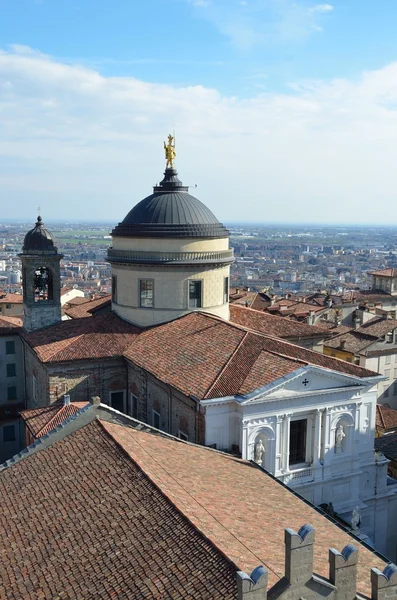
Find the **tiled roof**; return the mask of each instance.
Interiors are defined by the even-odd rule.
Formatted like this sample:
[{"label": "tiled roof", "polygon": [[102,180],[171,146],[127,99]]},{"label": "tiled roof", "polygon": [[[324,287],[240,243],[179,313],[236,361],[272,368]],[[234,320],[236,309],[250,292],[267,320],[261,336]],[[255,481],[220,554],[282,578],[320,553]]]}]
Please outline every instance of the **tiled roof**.
[{"label": "tiled roof", "polygon": [[312,336],[325,338],[326,331],[322,328],[290,320],[280,317],[237,305],[230,304],[230,318],[231,322],[238,324],[250,329],[270,335],[276,336],[282,338],[289,338],[312,337]]},{"label": "tiled roof", "polygon": [[80,410],[89,404],[89,402],[72,402],[66,406],[63,401],[60,401],[48,406],[21,411],[20,415],[28,428],[34,437],[38,438],[44,435],[50,431],[70,417],[74,415]]},{"label": "tiled roof", "polygon": [[13,333],[17,333],[18,329],[22,327],[22,319],[17,317],[12,317],[4,316],[0,318],[0,335],[8,335]]},{"label": "tiled roof", "polygon": [[64,313],[72,319],[92,317],[94,312],[97,310],[102,309],[108,306],[110,307],[111,301],[111,294],[103,297],[80,304],[64,310]]},{"label": "tiled roof", "polygon": [[69,299],[66,304],[72,307],[73,306],[84,304],[88,302],[92,302],[89,298],[83,297],[78,297],[80,296],[73,298]]},{"label": "tiled roof", "polygon": [[247,393],[263,386],[279,377],[305,365],[315,365],[358,377],[366,377],[376,375],[370,371],[357,366],[289,343],[280,339],[251,331],[203,313],[191,313],[181,318],[141,333],[125,353],[126,357],[158,378],[180,390],[187,395],[192,395],[198,398],[214,398],[220,395],[231,395]]},{"label": "tiled roof", "polygon": [[393,433],[391,434],[383,435],[379,437],[375,438],[375,449],[383,453],[388,459],[393,460],[397,460],[397,433]]},{"label": "tiled roof", "polygon": [[388,269],[384,269],[370,272],[367,274],[378,276],[382,276],[397,277],[397,269],[395,268],[386,268]]},{"label": "tiled roof", "polygon": [[389,332],[397,328],[397,320],[384,318],[380,317],[375,317],[369,320],[365,323],[359,327],[357,331],[371,335],[379,337],[383,337]]},{"label": "tiled roof", "polygon": [[3,543],[0,552],[0,598],[10,600],[67,599],[95,600],[117,598],[192,600],[234,600],[237,596],[236,567],[225,557],[190,522],[188,509],[184,515],[135,461],[130,458],[118,440],[113,439],[100,422],[96,420],[74,433],[10,467],[0,474],[0,495],[2,508],[0,522]]},{"label": "tiled roof", "polygon": [[5,293],[7,294],[0,295],[0,303],[18,303],[22,304],[23,300],[23,295],[21,294]]},{"label": "tiled roof", "polygon": [[[327,578],[329,569],[328,548],[333,547],[340,551],[346,544],[357,542],[278,482],[250,463],[222,453],[191,444],[180,443],[176,440],[101,421],[103,426],[147,475],[189,520],[199,530],[207,537],[232,561],[242,570],[249,573],[257,566],[263,564],[269,571],[269,586],[275,583],[284,575],[284,529],[290,527],[296,531],[304,523],[310,523],[315,529],[314,572]],[[357,582],[359,592],[370,595],[370,566],[383,570],[385,563],[364,547],[360,547]]]},{"label": "tiled roof", "polygon": [[371,335],[367,335],[353,329],[346,333],[343,333],[334,337],[330,340],[325,341],[324,346],[329,348],[336,349],[355,354],[360,352],[369,346],[377,342],[378,338]]},{"label": "tiled roof", "polygon": [[397,410],[378,404],[377,403],[376,410],[376,427],[380,428],[385,429],[397,428]]},{"label": "tiled roof", "polygon": [[126,348],[133,342],[141,330],[121,319],[115,313],[108,313],[87,319],[75,319],[63,321],[50,327],[41,329],[24,335],[25,339],[36,353],[42,362],[61,362],[66,361],[121,356]]}]

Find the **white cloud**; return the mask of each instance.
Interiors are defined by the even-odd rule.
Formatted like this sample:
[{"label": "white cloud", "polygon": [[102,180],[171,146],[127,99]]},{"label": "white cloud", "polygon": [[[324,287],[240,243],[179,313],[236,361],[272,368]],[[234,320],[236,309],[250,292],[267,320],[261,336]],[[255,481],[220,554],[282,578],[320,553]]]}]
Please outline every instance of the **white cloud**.
[{"label": "white cloud", "polygon": [[332,5],[328,4],[318,4],[320,5],[316,5],[310,8],[308,12],[311,13],[320,13],[329,12],[333,10],[334,8]]},{"label": "white cloud", "polygon": [[187,184],[198,183],[197,194],[220,218],[272,222],[277,220],[294,221],[397,222],[395,151],[397,140],[397,62],[364,74],[354,82],[349,80],[291,82],[291,94],[262,94],[246,99],[223,96],[215,90],[201,86],[175,87],[124,77],[106,77],[83,66],[66,64],[34,51],[16,49],[0,53],[0,200],[3,216],[34,215],[37,204],[41,204],[46,218],[83,217],[102,217],[119,221],[139,199],[150,193],[152,185],[160,178],[164,165],[162,143],[175,121],[177,142],[177,163],[181,177]]},{"label": "white cloud", "polygon": [[197,8],[196,14],[200,18],[206,19],[224,35],[228,37],[237,48],[243,51],[247,51],[256,46],[295,42],[300,42],[314,33],[323,30],[319,22],[323,19],[325,14],[333,10],[333,6],[329,4],[308,5],[308,0],[302,0],[298,3],[294,0],[253,0],[249,2],[243,0],[185,0]]}]

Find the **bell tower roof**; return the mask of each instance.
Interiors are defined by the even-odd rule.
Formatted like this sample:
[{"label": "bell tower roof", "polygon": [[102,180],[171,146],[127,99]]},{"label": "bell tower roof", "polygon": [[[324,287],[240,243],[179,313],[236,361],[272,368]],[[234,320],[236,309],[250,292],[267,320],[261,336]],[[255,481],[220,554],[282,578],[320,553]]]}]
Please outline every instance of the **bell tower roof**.
[{"label": "bell tower roof", "polygon": [[57,248],[54,244],[55,240],[53,235],[44,227],[44,223],[42,222],[42,218],[39,214],[35,226],[25,236],[22,252],[24,254],[57,254]]}]

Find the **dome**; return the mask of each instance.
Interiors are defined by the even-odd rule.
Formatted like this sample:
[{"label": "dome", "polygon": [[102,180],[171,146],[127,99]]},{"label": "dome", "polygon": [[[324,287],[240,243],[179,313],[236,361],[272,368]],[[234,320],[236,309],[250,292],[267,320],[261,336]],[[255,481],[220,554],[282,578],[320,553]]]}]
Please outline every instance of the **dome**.
[{"label": "dome", "polygon": [[37,221],[34,228],[27,233],[25,237],[22,252],[26,254],[33,253],[42,253],[40,252],[56,254],[58,250],[54,244],[55,241],[53,235],[44,227],[41,216],[38,216]]},{"label": "dome", "polygon": [[164,178],[159,185],[153,188],[153,193],[138,203],[116,227],[112,232],[112,236],[129,237],[185,237],[218,238],[228,237],[229,232],[216,218],[212,212],[200,201],[188,193],[188,188],[178,179],[177,172],[174,168],[166,168]]}]

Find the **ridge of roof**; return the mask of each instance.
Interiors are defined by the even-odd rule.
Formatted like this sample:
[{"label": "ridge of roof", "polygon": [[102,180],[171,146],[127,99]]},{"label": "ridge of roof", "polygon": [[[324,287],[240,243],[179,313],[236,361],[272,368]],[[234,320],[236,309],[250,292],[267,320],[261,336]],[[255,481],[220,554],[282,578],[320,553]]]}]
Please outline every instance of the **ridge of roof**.
[{"label": "ridge of roof", "polygon": [[226,362],[216,378],[206,391],[204,395],[205,399],[210,393],[229,366],[234,358],[236,356],[243,344],[249,334],[248,331],[247,331],[240,341],[238,345],[236,347],[234,351]]}]

